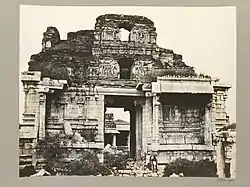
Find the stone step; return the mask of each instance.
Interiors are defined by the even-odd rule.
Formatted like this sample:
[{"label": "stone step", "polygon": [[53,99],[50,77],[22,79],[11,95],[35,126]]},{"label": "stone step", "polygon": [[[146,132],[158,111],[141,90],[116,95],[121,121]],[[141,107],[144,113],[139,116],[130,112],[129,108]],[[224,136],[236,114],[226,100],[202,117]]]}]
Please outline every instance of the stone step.
[{"label": "stone step", "polygon": [[23,157],[32,157],[32,154],[21,154],[18,156]]},{"label": "stone step", "polygon": [[20,157],[22,158],[19,158],[19,163],[25,164],[30,163],[32,163],[32,156],[30,159],[29,157],[27,158],[23,157],[25,158]]},{"label": "stone step", "polygon": [[23,124],[24,122],[24,124],[27,123],[35,123],[35,119],[23,119],[21,123]]},{"label": "stone step", "polygon": [[19,130],[19,138],[21,138],[32,139],[37,138],[37,132],[33,130],[26,132],[28,131],[23,131],[22,128]]},{"label": "stone step", "polygon": [[23,117],[35,117],[35,113],[23,113]]},{"label": "stone step", "polygon": [[24,117],[22,118],[23,122],[26,121],[35,121],[35,117]]},{"label": "stone step", "polygon": [[[146,177],[160,177],[164,174],[163,173],[158,171],[159,172],[153,172],[152,170],[146,169],[145,168],[143,169],[132,168],[134,167],[123,170],[118,170],[118,174],[121,176],[129,176]],[[139,164],[144,166],[144,162],[136,161],[132,163],[136,164],[134,165]]]},{"label": "stone step", "polygon": [[31,127],[35,126],[35,121],[25,121],[18,124],[21,126],[33,126]]}]

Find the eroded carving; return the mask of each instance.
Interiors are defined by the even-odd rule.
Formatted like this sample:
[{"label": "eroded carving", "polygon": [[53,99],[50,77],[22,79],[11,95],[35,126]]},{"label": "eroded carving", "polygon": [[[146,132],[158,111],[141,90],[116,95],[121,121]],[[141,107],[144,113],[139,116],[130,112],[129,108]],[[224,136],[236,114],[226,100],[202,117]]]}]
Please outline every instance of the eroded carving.
[{"label": "eroded carving", "polygon": [[100,60],[99,71],[99,77],[112,78],[118,78],[119,72],[119,66],[117,62],[112,59],[103,59],[105,60]]}]

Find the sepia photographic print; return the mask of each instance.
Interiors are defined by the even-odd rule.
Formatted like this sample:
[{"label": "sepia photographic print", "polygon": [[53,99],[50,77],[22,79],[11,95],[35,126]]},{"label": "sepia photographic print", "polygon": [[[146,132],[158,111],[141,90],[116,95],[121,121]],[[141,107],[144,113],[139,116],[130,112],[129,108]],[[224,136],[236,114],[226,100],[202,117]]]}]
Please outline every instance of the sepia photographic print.
[{"label": "sepia photographic print", "polygon": [[109,176],[132,177],[199,177],[236,178],[236,7],[149,7],[75,6],[38,6],[20,5],[20,78],[19,160],[19,177],[65,176]]}]

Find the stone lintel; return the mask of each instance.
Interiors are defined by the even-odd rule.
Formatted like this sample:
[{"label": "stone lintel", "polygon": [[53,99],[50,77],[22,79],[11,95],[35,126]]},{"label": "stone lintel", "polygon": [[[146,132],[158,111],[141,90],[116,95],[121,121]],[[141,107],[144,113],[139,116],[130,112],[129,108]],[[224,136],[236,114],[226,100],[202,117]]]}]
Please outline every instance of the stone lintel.
[{"label": "stone lintel", "polygon": [[231,85],[227,84],[219,83],[215,83],[217,84],[213,85],[214,88],[221,89],[226,89],[227,90],[231,88]]},{"label": "stone lintel", "polygon": [[25,71],[21,73],[21,81],[24,82],[40,82],[41,76],[41,72],[37,71]]},{"label": "stone lintel", "polygon": [[160,81],[179,81],[177,82],[181,81],[196,82],[210,82],[213,80],[210,78],[194,77],[184,77],[170,76],[166,75],[168,76],[157,77],[157,82]]},{"label": "stone lintel", "polygon": [[155,93],[182,93],[199,94],[213,94],[214,92],[213,87],[209,82],[189,81],[184,82],[184,81],[161,81],[157,82],[153,82],[152,85],[152,92]]}]

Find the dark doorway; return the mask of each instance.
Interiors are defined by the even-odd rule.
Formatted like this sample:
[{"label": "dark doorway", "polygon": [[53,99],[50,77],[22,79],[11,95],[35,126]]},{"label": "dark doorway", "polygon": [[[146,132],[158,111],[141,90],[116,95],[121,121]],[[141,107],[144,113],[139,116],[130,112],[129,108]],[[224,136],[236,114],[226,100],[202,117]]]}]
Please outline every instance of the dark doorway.
[{"label": "dark doorway", "polygon": [[128,144],[129,131],[120,131],[120,134],[117,135],[117,146],[127,146]]},{"label": "dark doorway", "polygon": [[112,145],[113,141],[113,136],[110,134],[105,134],[104,139],[105,146],[108,144]]},{"label": "dark doorway", "polygon": [[131,67],[133,63],[133,60],[129,58],[122,58],[118,60],[118,63],[120,67],[120,79],[130,79],[131,77]]}]

